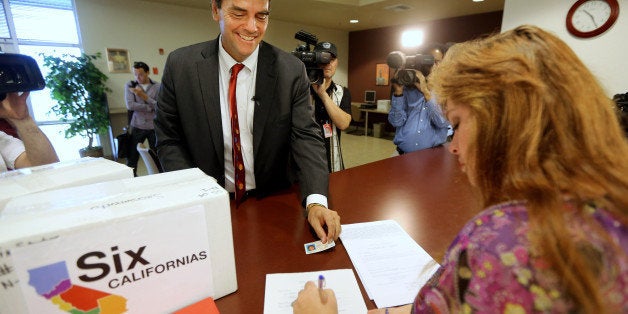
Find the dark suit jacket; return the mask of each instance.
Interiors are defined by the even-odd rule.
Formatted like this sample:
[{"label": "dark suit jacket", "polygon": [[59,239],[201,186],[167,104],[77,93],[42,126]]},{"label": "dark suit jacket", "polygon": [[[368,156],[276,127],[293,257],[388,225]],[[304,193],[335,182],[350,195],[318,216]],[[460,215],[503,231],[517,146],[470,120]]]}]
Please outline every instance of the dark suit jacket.
[{"label": "dark suit jacket", "polygon": [[[310,85],[302,62],[292,55],[262,41],[259,51],[255,92],[256,104],[254,110],[253,135],[256,190],[261,197],[290,186],[295,174],[298,179],[302,198],[314,193],[328,195],[328,177],[324,144],[317,124],[314,119],[309,90]],[[224,167],[224,143],[222,130],[218,66],[218,39],[174,50],[169,56],[165,66],[156,110],[155,127],[159,159],[165,171],[196,167],[213,177],[224,187],[225,182]]]}]

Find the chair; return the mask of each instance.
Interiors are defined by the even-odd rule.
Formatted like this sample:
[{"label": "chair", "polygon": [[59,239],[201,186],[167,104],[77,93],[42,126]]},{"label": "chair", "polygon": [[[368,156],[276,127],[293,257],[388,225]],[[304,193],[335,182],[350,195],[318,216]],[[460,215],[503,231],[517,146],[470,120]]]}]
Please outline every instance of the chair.
[{"label": "chair", "polygon": [[147,173],[150,175],[159,173],[159,169],[153,158],[150,153],[149,148],[145,147],[143,143],[138,143],[137,146],[137,150],[139,153],[147,169]]},{"label": "chair", "polygon": [[360,112],[360,107],[359,103],[358,105],[351,104],[351,114],[352,120],[350,124],[354,126],[355,127],[351,131],[347,130],[346,133],[353,134],[357,132],[358,132],[358,128],[363,124],[364,120],[364,114],[361,110]]}]

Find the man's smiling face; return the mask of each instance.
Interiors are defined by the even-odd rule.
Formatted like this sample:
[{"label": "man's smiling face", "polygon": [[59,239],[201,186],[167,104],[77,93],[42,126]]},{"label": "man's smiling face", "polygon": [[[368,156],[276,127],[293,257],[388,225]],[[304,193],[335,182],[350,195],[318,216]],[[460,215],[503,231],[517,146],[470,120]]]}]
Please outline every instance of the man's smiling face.
[{"label": "man's smiling face", "polygon": [[263,38],[268,25],[269,7],[269,0],[223,0],[220,9],[213,0],[212,4],[212,16],[219,24],[222,37],[222,45],[226,52],[237,61],[241,62],[253,53]]}]

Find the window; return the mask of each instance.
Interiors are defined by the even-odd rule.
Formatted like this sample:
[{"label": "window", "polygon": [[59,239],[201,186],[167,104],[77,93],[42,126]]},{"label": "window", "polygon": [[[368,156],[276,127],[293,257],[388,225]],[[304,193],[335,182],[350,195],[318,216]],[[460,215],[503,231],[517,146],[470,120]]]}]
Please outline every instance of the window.
[{"label": "window", "polygon": [[4,3],[0,2],[0,38],[9,38],[10,36],[9,32],[8,25],[4,8]]},{"label": "window", "polygon": [[[40,54],[53,55],[69,54],[78,56],[81,52],[81,45],[75,9],[73,0],[0,0],[0,47],[6,52],[20,53],[33,57],[38,63],[45,78],[47,71],[43,66],[43,58]],[[78,152],[80,148],[87,146],[87,139],[77,137],[65,140],[64,131],[67,125],[60,121],[59,117],[49,112],[54,102],[50,97],[50,92],[47,88],[43,90],[31,92],[29,100],[31,115],[51,141],[61,160],[69,160],[79,158]]]},{"label": "window", "polygon": [[13,22],[15,26],[17,39],[21,41],[33,41],[69,44],[78,46],[79,42],[78,37],[78,30],[71,0],[43,1],[23,1],[9,0]]}]

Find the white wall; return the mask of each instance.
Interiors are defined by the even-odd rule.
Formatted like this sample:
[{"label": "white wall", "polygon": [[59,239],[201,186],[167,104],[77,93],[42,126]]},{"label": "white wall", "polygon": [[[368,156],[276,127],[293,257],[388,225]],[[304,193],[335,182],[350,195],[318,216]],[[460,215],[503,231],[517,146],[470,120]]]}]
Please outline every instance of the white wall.
[{"label": "white wall", "polygon": [[[120,134],[127,123],[124,95],[125,84],[134,77],[132,73],[109,73],[106,61],[106,48],[117,48],[128,49],[131,62],[144,60],[151,68],[157,67],[159,74],[150,76],[153,80],[160,81],[167,55],[177,48],[216,38],[219,33],[218,24],[213,20],[210,10],[205,10],[137,0],[75,0],[80,30],[84,51],[89,54],[101,52],[103,57],[97,65],[109,78],[107,85],[113,90],[108,96],[113,136]],[[301,43],[293,37],[296,32],[303,29],[318,36],[319,40],[334,42],[338,46],[340,61],[334,80],[347,87],[348,67],[348,32],[306,26],[274,20],[271,13],[270,22],[264,40],[286,51],[292,51]],[[112,140],[101,136],[101,142],[107,156],[112,156]],[[164,55],[159,55],[159,48],[164,48]]]},{"label": "white wall", "polygon": [[[151,3],[140,1],[114,0],[76,0],[76,5],[79,24],[84,51],[89,54],[99,52],[103,54],[99,67],[109,78],[108,85],[112,90],[109,99],[110,108],[125,108],[124,95],[124,84],[133,78],[133,73],[108,73],[106,59],[106,48],[121,48],[129,50],[130,61],[145,61],[151,68],[156,66],[159,70],[159,75],[150,75],[155,80],[160,81],[167,53],[177,48],[217,36],[218,28],[214,24],[209,11],[193,10],[175,6],[156,5]],[[161,47],[166,51],[162,56],[157,52]]]},{"label": "white wall", "polygon": [[618,0],[620,7],[620,11],[618,19],[608,31],[596,37],[588,39],[577,38],[569,34],[565,25],[565,19],[570,7],[576,1],[540,0],[505,0],[505,5],[502,23],[502,31],[511,29],[523,24],[532,24],[552,32],[568,44],[596,76],[605,89],[609,97],[619,93],[628,93],[628,40],[628,0]]},{"label": "white wall", "polygon": [[[218,24],[212,19],[211,11],[135,0],[76,0],[80,31],[85,53],[101,52],[105,56],[106,48],[119,48],[128,49],[131,61],[144,61],[151,67],[158,67],[159,75],[151,75],[152,79],[160,81],[167,54],[177,48],[216,38],[219,32]],[[348,32],[299,25],[272,19],[272,14],[265,38],[266,41],[286,51],[292,51],[300,42],[293,37],[296,32],[303,29],[318,36],[319,40],[333,41],[339,49],[340,61],[335,80],[341,84],[347,85]],[[108,73],[106,61],[104,57],[97,66],[109,77],[108,86],[113,90],[109,96],[110,108],[114,111],[126,110],[124,100],[124,84],[133,78],[132,73]],[[158,54],[159,48],[163,48],[165,52],[162,56]]]},{"label": "white wall", "polygon": [[339,57],[338,58],[339,61],[336,73],[333,78],[335,82],[348,87],[348,57],[349,53],[348,43],[349,39],[348,32],[290,23],[272,19],[272,14],[265,38],[266,41],[286,51],[292,51],[300,44],[304,43],[293,38],[294,34],[300,30],[304,30],[317,36],[319,41],[328,41],[337,45]]}]

